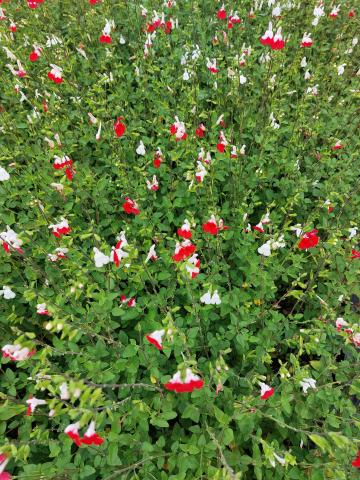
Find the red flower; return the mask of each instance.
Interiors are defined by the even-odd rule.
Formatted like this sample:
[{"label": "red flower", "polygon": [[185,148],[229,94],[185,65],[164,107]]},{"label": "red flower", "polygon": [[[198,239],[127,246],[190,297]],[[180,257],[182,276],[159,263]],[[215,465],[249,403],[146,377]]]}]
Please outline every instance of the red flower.
[{"label": "red flower", "polygon": [[195,389],[201,389],[204,385],[204,381],[199,377],[192,372],[191,369],[187,368],[186,371],[185,377],[186,378],[182,379],[181,372],[177,371],[169,382],[164,385],[165,388],[169,390],[174,391],[178,393],[191,392]]},{"label": "red flower", "polygon": [[162,339],[165,332],[165,330],[156,330],[150,334],[146,335],[146,339],[159,350],[161,351],[163,348],[162,343]]},{"label": "red flower", "polygon": [[274,394],[274,388],[273,388],[266,384],[262,382],[260,382],[261,391],[261,395],[260,398],[264,400],[268,399],[270,397]]},{"label": "red flower", "polygon": [[217,146],[217,150],[221,153],[223,153],[225,150],[226,145],[222,143],[218,143]]},{"label": "red flower", "polygon": [[204,136],[205,130],[206,130],[204,125],[201,123],[197,129],[195,131],[195,135],[199,138],[203,138]]},{"label": "red flower", "polygon": [[190,224],[187,219],[186,221],[185,219],[184,223],[181,228],[180,227],[177,231],[178,236],[179,236],[185,239],[189,239],[192,238],[192,234],[190,230]]},{"label": "red flower", "polygon": [[125,133],[126,127],[124,123],[122,123],[122,120],[125,118],[121,116],[120,118],[119,116],[114,124],[114,129],[117,136],[117,137],[121,137]]},{"label": "red flower", "polygon": [[192,244],[190,240],[186,240],[181,243],[181,244],[177,243],[175,248],[175,252],[172,258],[175,262],[179,262],[191,256],[196,250],[196,246]]},{"label": "red flower", "polygon": [[353,18],[355,15],[355,11],[354,10],[350,10],[348,14],[349,19],[350,18]]},{"label": "red flower", "polygon": [[32,62],[33,62],[37,61],[39,57],[39,56],[35,49],[34,51],[31,52],[29,56],[29,60]]},{"label": "red flower", "polygon": [[111,39],[110,35],[104,34],[102,34],[99,39],[100,42],[103,43],[110,44],[112,43],[112,39]]},{"label": "red flower", "polygon": [[135,202],[128,197],[125,197],[125,202],[123,205],[123,210],[128,214],[132,214],[137,215],[141,212],[138,209],[136,202]]},{"label": "red flower", "polygon": [[318,243],[319,242],[319,238],[317,235],[318,230],[313,230],[309,232],[304,234],[301,239],[298,245],[298,248],[307,250],[307,249],[315,247]]},{"label": "red flower", "polygon": [[217,18],[221,20],[225,20],[227,16],[227,15],[224,4],[223,4],[219,11],[217,13]]},{"label": "red flower", "polygon": [[352,249],[352,254],[351,259],[353,259],[360,258],[360,251],[358,251],[354,249]]},{"label": "red flower", "polygon": [[352,461],[352,466],[356,468],[360,468],[360,450],[358,450],[356,459]]},{"label": "red flower", "polygon": [[202,227],[203,231],[212,235],[216,235],[217,234],[219,230],[216,224],[216,221],[212,220],[209,220],[209,221],[202,225]]}]

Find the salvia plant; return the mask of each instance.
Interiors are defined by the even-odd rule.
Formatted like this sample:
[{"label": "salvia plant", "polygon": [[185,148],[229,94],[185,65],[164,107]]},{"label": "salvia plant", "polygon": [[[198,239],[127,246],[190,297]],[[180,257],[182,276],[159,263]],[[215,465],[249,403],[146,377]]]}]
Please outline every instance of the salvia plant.
[{"label": "salvia plant", "polygon": [[118,0],[0,0],[0,332],[2,357],[0,379],[0,479],[282,480],[351,480],[359,477],[359,308],[360,227],[359,140],[359,9],[356,0],[252,0],[220,2],[213,0],[145,0],[141,3]]}]

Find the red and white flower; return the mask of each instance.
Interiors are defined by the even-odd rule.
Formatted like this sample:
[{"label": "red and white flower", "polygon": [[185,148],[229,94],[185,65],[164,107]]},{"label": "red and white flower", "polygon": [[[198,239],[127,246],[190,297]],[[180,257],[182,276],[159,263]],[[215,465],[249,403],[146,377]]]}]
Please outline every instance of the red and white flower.
[{"label": "red and white flower", "polygon": [[123,207],[123,210],[128,214],[132,214],[137,215],[140,213],[137,203],[128,197],[125,197],[125,201],[122,207]]},{"label": "red and white flower", "polygon": [[26,410],[26,415],[29,416],[33,413],[37,407],[42,405],[46,405],[47,403],[46,401],[42,399],[38,399],[30,395],[29,399],[25,401],[28,405],[27,412]]},{"label": "red and white flower", "polygon": [[207,62],[206,65],[208,69],[211,73],[218,73],[219,71],[217,67],[216,60],[216,59],[209,60],[211,59],[207,58]]},{"label": "red and white flower", "polygon": [[1,232],[0,233],[0,244],[2,244],[4,250],[8,253],[10,253],[10,247],[16,250],[18,253],[23,254],[23,250],[21,248],[21,244],[22,246],[23,242],[14,231],[7,226],[7,231]]},{"label": "red and white flower", "polygon": [[69,226],[68,222],[66,219],[62,217],[62,219],[60,223],[49,225],[48,229],[49,228],[52,229],[52,233],[56,238],[60,238],[64,235],[66,235],[72,230]]},{"label": "red and white flower", "polygon": [[158,181],[156,175],[154,175],[151,182],[148,180],[146,180],[147,188],[152,191],[156,191],[160,188],[159,187]]},{"label": "red and white flower", "polygon": [[159,330],[157,330],[147,335],[146,334],[146,339],[152,344],[159,350],[161,350],[163,349],[162,340],[163,342],[163,337],[165,333],[165,330],[163,329]]},{"label": "red and white flower", "polygon": [[63,432],[67,435],[72,439],[77,446],[81,446],[81,439],[78,431],[80,427],[80,422],[76,422],[76,423],[68,425]]},{"label": "red and white flower", "polygon": [[304,234],[301,239],[298,245],[299,250],[300,249],[304,249],[306,250],[310,248],[314,248],[319,242],[319,238],[317,235],[318,230],[315,229],[311,231]]},{"label": "red and white flower", "polygon": [[115,263],[115,264],[118,268],[122,259],[127,257],[130,255],[125,251],[122,249],[128,245],[127,239],[126,241],[125,233],[122,231],[117,239],[118,240],[115,247],[112,247],[112,250],[110,256],[110,260]]},{"label": "red and white flower", "polygon": [[268,399],[270,397],[274,394],[274,388],[273,388],[266,384],[262,382],[259,382],[260,387],[261,389],[261,393],[260,398],[264,400]]},{"label": "red and white flower", "polygon": [[67,258],[66,254],[68,251],[68,249],[66,248],[60,248],[60,247],[55,249],[55,253],[53,254],[48,254],[48,257],[50,261],[55,262],[59,260],[65,259]]},{"label": "red and white flower", "polygon": [[219,138],[219,140],[217,144],[217,150],[221,153],[223,153],[224,152],[226,147],[228,144],[228,142],[223,131],[220,131]]},{"label": "red and white flower", "polygon": [[190,224],[188,220],[186,219],[185,219],[183,224],[182,227],[177,230],[177,235],[185,239],[189,239],[192,238],[192,234],[190,228]]},{"label": "red and white flower", "polygon": [[190,258],[187,259],[185,267],[190,276],[190,278],[194,279],[200,272],[200,261],[197,254],[193,254]]},{"label": "red and white flower", "polygon": [[340,5],[336,5],[338,6],[334,6],[331,11],[329,15],[329,17],[334,19],[337,18],[338,14],[340,10]]},{"label": "red and white flower", "polygon": [[305,32],[302,39],[300,47],[301,46],[302,48],[311,47],[313,43],[313,42],[311,38],[311,34],[309,34],[306,32]]},{"label": "red and white flower", "polygon": [[156,253],[156,249],[155,251],[156,246],[154,243],[150,248],[147,256],[145,260],[145,263],[149,262],[151,259],[151,261],[155,261],[159,258],[158,257]]},{"label": "red and white flower", "polygon": [[41,55],[41,48],[35,45],[34,44],[34,49],[29,55],[29,60],[32,62],[36,62],[39,58]]},{"label": "red and white flower", "polygon": [[26,347],[21,347],[21,345],[17,344],[13,345],[5,345],[2,349],[2,354],[3,358],[9,358],[14,361],[23,361],[29,358],[35,354],[36,353],[35,349],[30,351],[30,349]]},{"label": "red and white flower", "polygon": [[206,128],[202,122],[196,129],[195,131],[195,135],[199,138],[203,138],[206,130]]},{"label": "red and white flower", "polygon": [[45,303],[40,303],[42,304],[37,304],[37,314],[47,316],[51,316],[50,312],[48,311]]},{"label": "red and white flower", "polygon": [[112,42],[111,35],[110,37],[111,29],[111,22],[107,20],[106,19],[106,23],[99,40],[102,43],[111,44]]},{"label": "red and white flower", "polygon": [[[54,157],[54,161],[53,168],[57,170],[59,170],[65,168],[65,173],[68,179],[72,180],[74,172],[73,165],[73,161],[66,155],[65,154],[62,158],[56,155]],[[49,140],[46,137],[45,140]],[[61,142],[60,145],[61,147]]]},{"label": "red and white flower", "polygon": [[227,230],[230,228],[229,227],[223,224],[223,220],[221,219],[219,220],[219,224],[217,225],[216,219],[214,215],[211,215],[210,219],[205,223],[202,226],[203,231],[212,235],[216,235],[222,230]]},{"label": "red and white flower", "polygon": [[193,254],[196,250],[196,246],[192,244],[190,240],[187,239],[182,242],[181,243],[177,242],[175,247],[175,251],[172,257],[172,258],[175,262],[179,262],[186,259],[187,258]]},{"label": "red and white flower", "polygon": [[8,462],[8,459],[6,455],[4,454],[0,454],[0,480],[11,480],[12,477],[11,476],[8,472],[5,472],[5,469]]},{"label": "red and white flower", "polygon": [[346,326],[347,328],[349,324],[342,317],[338,317],[335,322],[336,328],[338,332],[342,331],[343,327],[344,328],[346,332]]},{"label": "red and white flower", "polygon": [[95,422],[91,421],[84,435],[81,439],[81,443],[87,445],[99,445],[103,444],[104,440],[103,438],[102,438],[96,433],[95,428]]},{"label": "red and white flower", "polygon": [[204,179],[204,178],[207,174],[207,171],[204,166],[200,161],[197,161],[197,169],[195,173],[195,177],[197,182],[200,183],[202,183]]},{"label": "red and white flower", "polygon": [[332,150],[339,150],[343,148],[342,142],[341,141],[337,141],[334,146],[331,147]]},{"label": "red and white flower", "polygon": [[124,295],[122,295],[121,294],[120,299],[123,305],[124,304],[126,303],[128,307],[135,307],[136,305],[136,299],[134,297],[128,298]]},{"label": "red and white flower", "polygon": [[190,368],[187,368],[184,376],[181,371],[177,371],[173,376],[169,382],[164,385],[167,390],[174,391],[178,393],[191,392],[195,389],[201,389],[204,385],[204,381],[198,376],[194,374]]},{"label": "red and white flower", "polygon": [[50,72],[48,72],[48,78],[52,81],[57,84],[61,84],[63,80],[62,75],[62,69],[59,67],[53,64],[49,64],[52,68]]},{"label": "red and white flower", "polygon": [[264,45],[269,46],[271,49],[276,50],[284,49],[285,43],[283,39],[281,31],[281,27],[279,27],[274,36],[274,33],[272,29],[272,22],[269,22],[269,26],[264,35],[260,38],[260,42]]},{"label": "red and white flower", "polygon": [[162,152],[160,148],[157,148],[153,161],[153,166],[158,169],[163,161]]},{"label": "red and white flower", "polygon": [[176,141],[185,140],[187,137],[186,131],[185,124],[179,120],[177,116],[175,116],[175,122],[171,125],[170,130],[171,135],[175,136]]},{"label": "red and white flower", "polygon": [[217,18],[221,20],[225,20],[227,16],[227,14],[226,12],[224,2],[221,7],[218,11],[217,14]]}]

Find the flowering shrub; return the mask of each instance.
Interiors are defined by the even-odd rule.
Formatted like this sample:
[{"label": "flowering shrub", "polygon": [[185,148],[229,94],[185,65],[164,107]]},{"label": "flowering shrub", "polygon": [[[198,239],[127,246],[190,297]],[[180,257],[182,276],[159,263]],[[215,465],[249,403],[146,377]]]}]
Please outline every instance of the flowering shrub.
[{"label": "flowering shrub", "polygon": [[357,479],[360,462],[357,407],[360,395],[359,366],[359,186],[356,161],[359,144],[356,100],[359,96],[356,0],[346,0],[338,5],[315,1],[184,2],[145,0],[143,6],[136,2],[23,0],[0,0],[0,57],[2,65],[0,187],[0,323],[2,359],[0,382],[0,479],[20,478],[75,479],[277,479]]}]

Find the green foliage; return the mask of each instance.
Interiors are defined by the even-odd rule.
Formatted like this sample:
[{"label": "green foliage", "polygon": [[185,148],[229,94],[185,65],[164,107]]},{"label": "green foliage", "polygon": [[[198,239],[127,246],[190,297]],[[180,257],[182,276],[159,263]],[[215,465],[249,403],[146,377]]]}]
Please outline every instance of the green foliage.
[{"label": "green foliage", "polygon": [[[92,7],[87,1],[47,0],[33,11],[23,2],[4,3],[7,20],[0,22],[1,108],[0,165],[9,172],[11,180],[0,182],[0,232],[12,227],[22,240],[24,253],[0,251],[1,285],[10,286],[17,297],[0,301],[0,346],[17,343],[37,352],[25,362],[2,358],[0,382],[0,450],[10,458],[6,470],[21,480],[40,478],[54,479],[265,480],[352,480],[359,473],[351,465],[358,448],[359,359],[352,335],[335,327],[336,318],[343,317],[356,334],[359,330],[359,259],[349,259],[358,239],[349,237],[349,229],[359,225],[360,196],[356,163],[359,147],[357,107],[358,85],[355,37],[357,22],[346,15],[355,2],[343,2],[337,20],[328,19],[329,7],[315,28],[311,25],[315,2],[301,2],[300,8],[284,8],[278,21],[287,39],[284,51],[271,51],[259,43],[272,15],[267,5],[248,19],[252,1],[232,2],[225,8],[237,10],[243,21],[231,29],[215,17],[220,4],[206,0],[180,1],[169,9],[156,0],[143,1],[149,16],[143,20],[138,2],[106,1]],[[191,280],[183,263],[171,260],[178,239],[176,232],[187,217],[201,263],[199,276]],[[163,386],[177,370],[189,368],[204,380],[204,387],[191,393],[172,393]],[[179,20],[171,35],[159,28],[148,56],[144,58],[145,29],[154,9]],[[80,421],[81,433],[93,419],[104,444],[77,447],[63,431],[69,424]],[[109,255],[120,231],[124,231],[129,245],[118,269],[112,262],[99,269],[94,264],[93,247]],[[301,251],[293,227],[299,223],[304,231],[318,229],[319,246]],[[202,184],[195,181],[196,158],[201,147],[213,156]],[[75,172],[72,182],[53,167],[54,155],[70,156]],[[283,234],[286,245],[265,258],[256,251],[262,244]],[[200,227],[213,215],[230,227],[214,236],[204,233]],[[3,46],[20,59],[28,76],[15,78],[5,64],[11,63]],[[186,125],[188,139],[178,142],[168,133],[176,115]],[[182,79],[181,57],[199,45],[201,58],[188,61],[189,82]],[[162,353],[146,341],[145,336],[158,329],[167,329]],[[215,149],[221,129],[238,151],[238,157],[230,158],[230,144],[223,155]],[[65,217],[72,232],[57,240],[48,227]],[[105,45],[98,41],[107,19],[114,19],[113,44]],[[63,83],[57,86],[46,77],[52,63],[63,68]],[[255,226],[269,210],[271,222],[263,232],[245,232],[248,222]],[[209,290],[218,290],[222,305],[204,305],[199,298]],[[48,401],[30,416],[25,416],[29,395]],[[127,195],[139,204],[140,215],[128,215],[121,209]],[[124,136],[117,139],[112,125],[121,114],[127,127]],[[265,401],[260,398],[259,381],[274,387],[275,394]],[[47,259],[58,247],[68,248],[67,258],[56,263]],[[44,48],[37,63],[26,60],[34,42]],[[312,31],[313,48],[299,48],[304,31]],[[89,111],[102,123],[101,141],[94,139],[98,126],[89,124]],[[304,393],[299,383],[305,378],[315,378],[317,387]],[[219,73],[213,76],[206,67],[206,58],[217,58]],[[299,62],[305,55],[312,78],[306,82]],[[164,161],[158,170],[153,166],[154,153],[160,146]],[[58,132],[63,146],[51,149],[44,138],[53,139]],[[240,70],[239,62],[245,44],[253,50]],[[149,191],[145,183],[157,174],[159,191]],[[202,121],[207,126],[204,139],[195,138],[195,130]],[[36,306],[45,302],[51,317],[36,314]],[[153,243],[159,259],[144,262]],[[47,48],[46,41],[53,34],[63,42]],[[70,398],[60,399],[60,386],[66,382]],[[146,156],[135,153],[140,140],[146,145]],[[121,301],[120,296],[137,299],[134,308]],[[272,111],[281,128],[272,128],[269,119]],[[9,33],[9,18],[17,24],[17,33]],[[270,51],[270,61],[261,63],[261,55]],[[346,63],[344,75],[337,75],[338,65]],[[318,84],[318,96],[305,92]],[[239,82],[240,71],[248,79],[244,85]],[[331,150],[339,139],[345,148]],[[63,186],[61,193],[50,185],[55,182]],[[330,213],[324,203],[329,199],[334,209]],[[17,83],[26,100],[13,90]],[[246,155],[239,154],[242,144],[246,144]],[[223,113],[225,126],[216,125]]]}]

